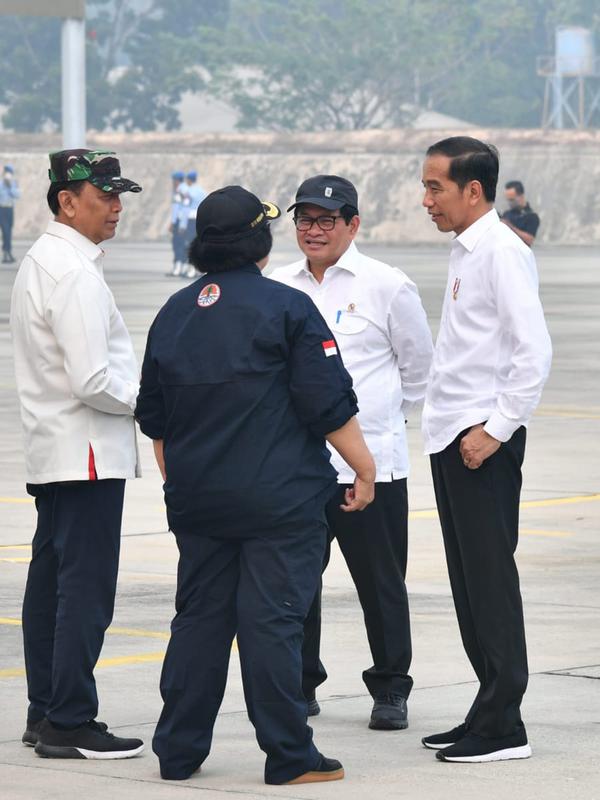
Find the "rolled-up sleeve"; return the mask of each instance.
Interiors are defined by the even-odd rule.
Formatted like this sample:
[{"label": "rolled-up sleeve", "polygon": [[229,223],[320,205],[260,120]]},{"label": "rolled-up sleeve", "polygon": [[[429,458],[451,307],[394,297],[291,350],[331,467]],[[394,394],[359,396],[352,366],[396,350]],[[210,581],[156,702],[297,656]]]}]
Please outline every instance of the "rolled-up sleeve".
[{"label": "rolled-up sleeve", "polygon": [[159,369],[152,352],[152,342],[154,327],[154,323],[149,332],[142,367],[140,389],[135,410],[135,417],[143,433],[151,439],[159,440],[164,438],[166,415],[163,391],[159,381]]},{"label": "rolled-up sleeve", "polygon": [[341,427],[358,412],[356,396],[352,388],[352,379],[344,366],[334,337],[312,300],[304,295],[302,299],[302,305],[298,310],[302,313],[292,315],[289,336],[290,349],[288,363],[290,379],[290,390],[294,406],[301,421],[314,435],[322,437]]}]

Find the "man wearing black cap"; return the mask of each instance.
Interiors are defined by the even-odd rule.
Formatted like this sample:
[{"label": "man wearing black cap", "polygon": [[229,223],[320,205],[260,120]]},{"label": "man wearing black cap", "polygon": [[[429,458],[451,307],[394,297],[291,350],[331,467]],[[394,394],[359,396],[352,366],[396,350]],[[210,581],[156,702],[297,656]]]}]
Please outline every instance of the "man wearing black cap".
[{"label": "man wearing black cap", "polygon": [[138,368],[129,335],[103,274],[101,242],[114,237],[122,208],[120,193],[142,191],[138,184],[122,177],[114,152],[69,150],[50,154],[48,204],[55,218],[27,253],[17,273],[12,296],[11,319],[16,376],[24,433],[28,493],[34,496],[38,515],[23,607],[23,629],[29,703],[24,743],[33,747],[40,756],[52,758],[127,758],[142,752],[143,741],[110,735],[105,724],[97,722],[98,701],[93,673],[113,611],[119,558],[120,532],[125,480],[139,475],[133,413],[138,387]]},{"label": "man wearing black cap", "polygon": [[303,621],[317,589],[326,541],[325,504],[336,488],[335,473],[324,450],[326,438],[354,470],[352,484],[341,499],[346,514],[364,508],[373,499],[374,464],[355,418],[357,408],[351,380],[341,361],[334,338],[312,301],[304,294],[262,277],[272,244],[269,222],[281,212],[237,185],[210,193],[197,210],[196,237],[189,251],[193,265],[206,275],[172,297],[158,314],[149,332],[136,415],[142,431],[152,439],[163,476],[168,519],[180,552],[175,616],[160,683],[164,705],[152,743],[164,779],[179,780],[192,776],[209,754],[214,723],[223,697],[232,642],[237,634],[246,703],[261,749],[266,753],[265,780],[268,784],[305,783],[342,779],[342,764],[322,756],[313,744],[302,687]]},{"label": "man wearing black cap", "polygon": [[[423,398],[432,350],[431,335],[415,284],[401,271],[361,254],[353,242],[360,226],[357,191],[350,181],[334,175],[317,175],[301,183],[292,206],[298,244],[306,258],[274,272],[271,277],[310,294],[334,334],[357,391],[361,425],[377,466],[375,502],[362,514],[349,516],[340,511],[340,503],[351,479],[346,463],[334,452],[331,460],[338,472],[338,490],[327,506],[329,537],[337,539],[358,591],[374,664],[363,672],[363,679],[374,701],[369,727],[382,730],[404,729],[408,724],[406,701],[412,688],[410,620],[405,582],[407,559],[407,488],[408,458],[404,415]],[[320,713],[314,690],[328,677],[319,658],[320,636],[320,591],[315,599],[305,625],[304,662],[304,691],[311,716]]]}]

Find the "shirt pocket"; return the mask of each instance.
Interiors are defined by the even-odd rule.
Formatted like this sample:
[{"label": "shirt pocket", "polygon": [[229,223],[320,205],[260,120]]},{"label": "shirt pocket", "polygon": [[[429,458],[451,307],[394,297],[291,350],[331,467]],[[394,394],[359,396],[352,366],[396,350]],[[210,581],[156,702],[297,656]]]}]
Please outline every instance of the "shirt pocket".
[{"label": "shirt pocket", "polygon": [[347,314],[343,314],[338,321],[333,321],[330,327],[340,347],[343,358],[344,353],[355,352],[355,353],[363,350],[368,327],[369,327],[369,321],[363,317]]}]

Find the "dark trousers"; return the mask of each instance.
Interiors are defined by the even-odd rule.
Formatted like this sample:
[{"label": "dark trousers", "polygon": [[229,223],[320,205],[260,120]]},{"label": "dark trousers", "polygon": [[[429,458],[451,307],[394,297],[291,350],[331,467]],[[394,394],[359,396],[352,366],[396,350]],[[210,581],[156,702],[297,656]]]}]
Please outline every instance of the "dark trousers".
[{"label": "dark trousers", "polygon": [[98,701],[93,671],[101,650],[105,632],[112,620],[118,567],[121,523],[125,481],[113,479],[28,485],[28,492],[34,496],[38,517],[23,606],[23,630],[29,704],[28,718],[35,721],[47,716],[52,723],[72,729],[97,716]]},{"label": "dark trousers", "polygon": [[183,231],[175,224],[172,234],[172,243],[174,262],[178,262],[185,263],[187,260],[187,230]]},{"label": "dark trousers", "polygon": [[[355,584],[363,612],[373,665],[361,674],[371,695],[382,693],[396,693],[408,699],[413,682],[408,673],[412,655],[409,610],[405,579],[407,563],[407,522],[408,514],[407,481],[402,479],[386,483],[376,483],[374,502],[361,512],[347,513],[340,509],[347,485],[339,485],[336,493],[327,506],[327,519],[329,527],[329,540],[324,561],[323,572],[329,561],[331,539],[336,538]],[[303,664],[303,689],[306,697],[312,697],[316,688],[327,679],[327,673],[319,657],[321,630],[321,587],[320,585],[304,625]]]},{"label": "dark trousers", "polygon": [[12,232],[14,217],[14,209],[11,207],[0,207],[0,229],[2,236],[2,248],[4,254],[12,254]]},{"label": "dark trousers", "polygon": [[221,539],[191,534],[175,534],[180,554],[176,600],[176,614],[171,627],[171,637],[165,659],[160,686],[164,705],[153,740],[153,748],[159,759],[163,778],[187,778],[206,758],[210,750],[214,724],[224,693],[232,642],[236,633],[246,705],[260,748],[266,753],[265,782],[282,783],[314,768],[319,759],[307,721],[307,707],[302,691],[301,670],[302,625],[319,579],[327,530],[321,521],[288,531],[241,539]]},{"label": "dark trousers", "polygon": [[431,456],[433,480],[445,547],[450,581],[462,640],[468,657],[479,680],[480,688],[466,719],[467,726],[477,734],[490,738],[510,735],[521,727],[520,704],[529,681],[522,605],[518,573],[514,557],[518,541],[519,498],[522,480],[521,469],[525,450],[526,430],[522,427],[475,471],[464,467],[459,451],[460,441],[468,431],[463,432],[443,451]]}]

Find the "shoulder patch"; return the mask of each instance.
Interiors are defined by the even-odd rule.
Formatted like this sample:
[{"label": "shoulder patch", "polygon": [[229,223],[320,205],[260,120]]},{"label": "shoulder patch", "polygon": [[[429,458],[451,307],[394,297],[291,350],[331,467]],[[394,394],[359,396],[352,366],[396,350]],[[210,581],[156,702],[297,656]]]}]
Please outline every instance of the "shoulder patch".
[{"label": "shoulder patch", "polygon": [[221,293],[219,285],[212,283],[205,286],[200,292],[197,299],[197,305],[201,308],[205,308],[213,305],[220,299]]}]

